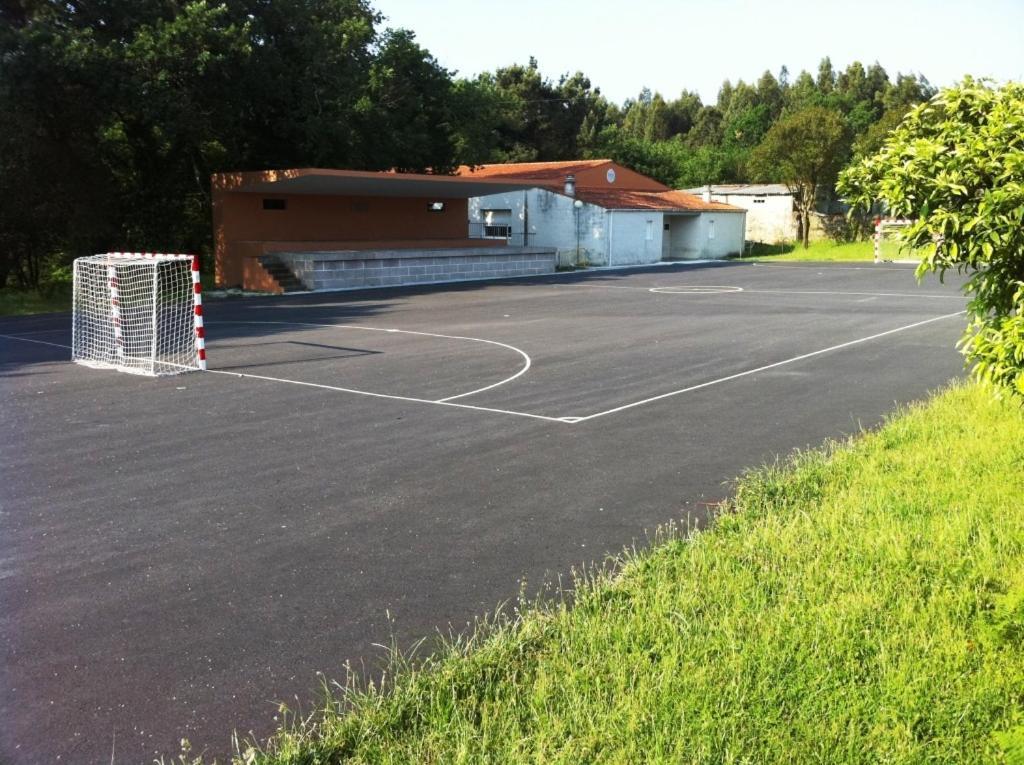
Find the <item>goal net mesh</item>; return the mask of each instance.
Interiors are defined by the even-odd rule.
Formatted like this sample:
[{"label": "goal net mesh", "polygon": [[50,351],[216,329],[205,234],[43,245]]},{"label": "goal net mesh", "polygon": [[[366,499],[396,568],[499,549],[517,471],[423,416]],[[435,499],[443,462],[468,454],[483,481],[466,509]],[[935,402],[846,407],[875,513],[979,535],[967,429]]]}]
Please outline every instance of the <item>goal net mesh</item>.
[{"label": "goal net mesh", "polygon": [[202,343],[197,340],[197,326],[201,326],[196,307],[198,300],[192,272],[193,256],[108,254],[77,258],[74,265],[73,333],[72,360],[85,365],[144,375],[167,375],[205,368],[198,349]]},{"label": "goal net mesh", "polygon": [[874,257],[876,262],[889,261],[918,261],[924,253],[905,244],[903,236],[905,230],[915,222],[911,220],[899,219],[881,219],[876,222],[874,240]]}]

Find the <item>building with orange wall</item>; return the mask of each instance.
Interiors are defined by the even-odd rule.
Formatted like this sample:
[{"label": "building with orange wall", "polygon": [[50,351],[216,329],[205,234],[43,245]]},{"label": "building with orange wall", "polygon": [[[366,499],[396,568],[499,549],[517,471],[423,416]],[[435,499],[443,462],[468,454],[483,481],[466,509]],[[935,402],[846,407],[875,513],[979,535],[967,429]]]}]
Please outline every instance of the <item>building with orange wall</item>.
[{"label": "building with orange wall", "polygon": [[464,166],[453,176],[308,168],[217,174],[212,179],[213,214],[217,286],[274,292],[383,286],[551,273],[560,260],[593,265],[634,265],[669,260],[727,256],[742,250],[745,220],[743,209],[669,188],[655,180],[606,159]]},{"label": "building with orange wall", "polygon": [[[353,254],[413,251],[442,251],[504,247],[506,240],[470,240],[467,228],[469,197],[526,188],[530,182],[501,179],[478,179],[450,176],[308,168],[215,174],[212,179],[213,221],[217,286],[281,292],[291,265],[302,253],[333,253],[334,263],[346,252],[348,261],[381,259]],[[446,274],[436,271],[432,274],[442,277]],[[313,288],[303,282],[300,287]]]}]

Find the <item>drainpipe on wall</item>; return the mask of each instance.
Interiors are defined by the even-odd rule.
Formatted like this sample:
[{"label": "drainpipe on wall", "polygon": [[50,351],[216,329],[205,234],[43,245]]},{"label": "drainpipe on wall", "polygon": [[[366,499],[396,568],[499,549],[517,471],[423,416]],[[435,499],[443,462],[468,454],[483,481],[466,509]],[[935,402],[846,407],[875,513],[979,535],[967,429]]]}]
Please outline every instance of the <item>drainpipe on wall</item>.
[{"label": "drainpipe on wall", "polygon": [[705,186],[703,193],[703,201],[706,203],[710,203],[712,200],[712,192],[710,184]]},{"label": "drainpipe on wall", "polygon": [[523,217],[523,234],[524,238],[523,243],[524,247],[528,246],[529,229],[528,212],[528,199],[529,189],[524,190]]},{"label": "drainpipe on wall", "polygon": [[613,234],[613,210],[607,210],[608,222],[608,235],[607,239],[608,243],[607,250],[607,266],[611,266],[612,262],[613,242],[612,244]]}]

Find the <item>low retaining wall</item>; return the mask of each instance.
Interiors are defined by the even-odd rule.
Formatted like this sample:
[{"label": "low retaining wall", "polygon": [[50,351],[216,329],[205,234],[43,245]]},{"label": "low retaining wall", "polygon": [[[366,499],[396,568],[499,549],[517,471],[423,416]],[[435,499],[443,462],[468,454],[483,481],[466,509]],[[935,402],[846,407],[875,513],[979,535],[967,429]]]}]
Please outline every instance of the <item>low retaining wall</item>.
[{"label": "low retaining wall", "polygon": [[310,290],[322,290],[419,284],[547,274],[555,271],[555,249],[535,247],[511,248],[478,247],[472,248],[420,250],[293,252],[274,252],[275,256],[285,263],[299,280]]}]

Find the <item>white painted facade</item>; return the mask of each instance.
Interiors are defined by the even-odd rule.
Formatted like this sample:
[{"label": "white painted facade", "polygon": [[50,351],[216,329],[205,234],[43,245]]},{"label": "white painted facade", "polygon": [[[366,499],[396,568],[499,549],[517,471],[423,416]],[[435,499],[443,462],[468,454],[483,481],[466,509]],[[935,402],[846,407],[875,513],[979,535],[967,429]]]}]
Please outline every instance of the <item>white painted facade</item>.
[{"label": "white painted facade", "polygon": [[[793,195],[784,184],[725,184],[710,186],[710,197],[713,201],[725,203],[747,210],[745,238],[750,241],[776,244],[795,241],[799,235]],[[706,194],[706,188],[687,189],[687,193]]]},{"label": "white painted facade", "polygon": [[674,213],[646,210],[611,210],[538,187],[526,190],[469,198],[470,236],[479,236],[486,224],[510,221],[510,240],[515,244],[524,244],[524,231],[529,230],[525,241],[529,246],[552,247],[558,251],[560,263],[577,262],[577,234],[579,261],[593,266],[650,264],[666,260],[720,258],[743,252],[745,214],[734,212],[714,212]]}]

